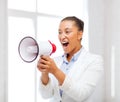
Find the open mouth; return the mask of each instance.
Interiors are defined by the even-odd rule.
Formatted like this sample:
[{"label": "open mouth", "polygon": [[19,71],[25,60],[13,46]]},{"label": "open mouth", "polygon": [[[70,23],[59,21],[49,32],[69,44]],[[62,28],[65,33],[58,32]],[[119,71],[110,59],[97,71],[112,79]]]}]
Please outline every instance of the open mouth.
[{"label": "open mouth", "polygon": [[62,45],[65,47],[67,47],[69,43],[70,42],[62,42]]}]

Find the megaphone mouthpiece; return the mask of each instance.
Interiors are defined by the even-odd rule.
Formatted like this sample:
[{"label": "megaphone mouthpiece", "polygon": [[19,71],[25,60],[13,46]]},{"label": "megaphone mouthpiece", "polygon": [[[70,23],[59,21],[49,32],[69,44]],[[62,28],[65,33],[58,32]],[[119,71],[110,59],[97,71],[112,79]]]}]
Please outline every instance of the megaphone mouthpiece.
[{"label": "megaphone mouthpiece", "polygon": [[52,46],[52,51],[50,55],[56,51],[56,45],[54,44],[49,40],[49,41]]}]

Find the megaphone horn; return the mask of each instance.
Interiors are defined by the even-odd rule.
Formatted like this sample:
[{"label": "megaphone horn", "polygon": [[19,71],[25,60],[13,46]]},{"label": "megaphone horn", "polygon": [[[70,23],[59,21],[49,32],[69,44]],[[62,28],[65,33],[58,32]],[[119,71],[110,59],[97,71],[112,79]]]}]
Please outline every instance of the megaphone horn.
[{"label": "megaphone horn", "polygon": [[29,63],[34,61],[37,57],[39,55],[50,55],[56,51],[56,47],[55,44],[54,44],[50,41],[43,41],[38,44],[37,42],[33,37],[27,36],[28,37],[24,37],[20,42],[18,47],[18,51],[20,56],[22,60]]}]

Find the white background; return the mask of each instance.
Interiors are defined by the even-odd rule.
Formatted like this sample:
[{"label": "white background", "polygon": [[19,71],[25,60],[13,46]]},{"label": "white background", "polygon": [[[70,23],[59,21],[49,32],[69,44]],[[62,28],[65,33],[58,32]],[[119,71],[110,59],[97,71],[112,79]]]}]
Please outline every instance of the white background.
[{"label": "white background", "polygon": [[[87,4],[82,7],[87,9],[88,21],[88,46],[90,51],[96,53],[103,55],[105,62],[105,86],[103,87],[104,91],[103,102],[120,102],[120,96],[119,98],[120,92],[120,87],[119,89],[120,83],[120,67],[119,69],[120,63],[120,33],[119,35],[120,29],[119,30],[120,22],[120,1],[118,0],[88,0]],[[26,65],[20,60],[18,56],[14,56],[15,47],[14,46],[15,45],[17,49],[17,45],[19,39],[20,40],[16,34],[15,36],[15,32],[8,36],[9,32],[7,29],[9,24],[7,24],[8,16],[6,15],[12,16],[16,16],[16,12],[21,17],[21,13],[25,16],[32,17],[30,18],[35,19],[33,15],[32,16],[30,11],[29,13],[25,12],[19,12],[12,11],[8,12],[7,5],[7,1],[5,0],[0,0],[0,102],[9,102],[11,101],[13,96],[14,96],[15,100],[18,100],[15,102],[18,102],[23,99],[24,101],[28,99],[29,93],[31,96],[34,95],[33,97],[29,97],[33,102],[37,101],[35,97],[36,96],[38,96],[31,92],[37,92],[33,89],[29,90],[29,87],[34,87],[33,83],[29,86],[25,84],[31,81],[36,81],[30,77],[28,77],[32,71],[34,65],[26,64]],[[37,11],[36,10],[35,6],[28,6],[30,3],[34,4],[33,1],[28,0],[24,0],[24,3],[22,4],[22,8],[23,8],[27,11],[33,10],[31,11],[33,12]],[[23,24],[23,29],[21,26],[21,30],[22,29],[26,30],[25,33],[22,34],[22,32],[19,33],[21,39],[24,35],[23,34],[30,35],[28,34],[32,35],[37,30],[33,29],[33,30],[29,32],[29,31],[25,25]],[[18,63],[24,64],[23,65],[23,69],[24,69],[23,73],[21,73],[22,67],[20,70],[19,65],[18,65],[15,70],[10,70],[10,68],[13,69],[9,66],[16,66],[14,65]],[[18,62],[14,64],[14,60],[11,60],[11,63],[9,63],[10,53],[12,53],[12,58],[17,57],[16,62]],[[35,27],[37,24],[34,22],[32,23],[31,19],[27,19],[26,22],[32,27],[35,23]],[[77,10],[72,9],[76,6],[72,4],[70,12],[74,11],[78,12],[75,14],[81,14],[81,12]],[[16,0],[14,2],[16,5],[16,9],[17,7],[18,11],[21,6],[18,5],[20,1]],[[15,74],[10,77],[7,77],[10,75],[8,71],[17,71]],[[11,45],[12,43],[7,43],[11,40],[7,40],[11,38],[13,37],[13,42],[15,41],[15,42],[14,45]],[[10,81],[9,79],[12,78],[16,78],[14,77],[18,78],[18,83],[14,82],[14,80]],[[12,24],[16,23],[18,22],[13,22],[13,17],[10,17],[8,22],[10,23],[12,20]],[[15,75],[19,75],[21,74],[21,78],[27,80],[25,81],[21,80]],[[16,20],[21,24],[23,20],[24,22],[24,18],[22,15],[23,19],[21,20]],[[10,100],[9,96],[10,92],[12,96]],[[86,20],[86,15],[85,17],[81,17]],[[25,79],[22,75],[23,75],[27,76],[26,77]],[[70,5],[67,2],[66,6]],[[47,8],[46,4],[43,6]],[[64,13],[68,16],[70,14]],[[28,67],[31,65],[32,69]],[[23,83],[18,84],[19,81]],[[14,25],[15,29],[16,30],[16,25]],[[23,90],[24,86],[26,90]],[[28,94],[26,94],[25,94],[27,90]],[[16,99],[14,95],[16,95],[17,99]],[[12,87],[16,85],[18,86],[14,87]],[[22,2],[23,0],[19,0]],[[76,1],[74,0],[74,4]],[[50,3],[54,4],[53,2]],[[34,3],[37,4],[39,3]],[[43,14],[44,16],[44,11]],[[48,15],[49,16],[52,14]],[[66,15],[61,15],[64,16]],[[13,32],[15,31],[10,31]],[[20,94],[21,96],[18,95]]]}]

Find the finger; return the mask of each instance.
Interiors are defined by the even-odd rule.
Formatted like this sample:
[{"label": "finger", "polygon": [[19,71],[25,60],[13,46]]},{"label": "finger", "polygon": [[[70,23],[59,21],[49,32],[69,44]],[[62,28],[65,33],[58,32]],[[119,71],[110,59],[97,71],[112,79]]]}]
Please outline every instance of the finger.
[{"label": "finger", "polygon": [[38,62],[45,65],[49,65],[48,66],[50,65],[50,61],[47,61],[43,59],[42,59]]},{"label": "finger", "polygon": [[45,69],[39,69],[41,73],[42,72],[49,72]]},{"label": "finger", "polygon": [[40,68],[40,70],[39,68],[40,72],[47,72],[48,73],[50,71],[46,68]]},{"label": "finger", "polygon": [[42,54],[41,59],[48,61],[50,59],[49,56],[45,55],[43,55]]},{"label": "finger", "polygon": [[41,63],[38,63],[37,66],[39,69],[48,69],[49,67],[49,65]]},{"label": "finger", "polygon": [[46,60],[42,59],[41,60],[40,58],[39,63],[44,64],[48,63],[47,62]]}]

